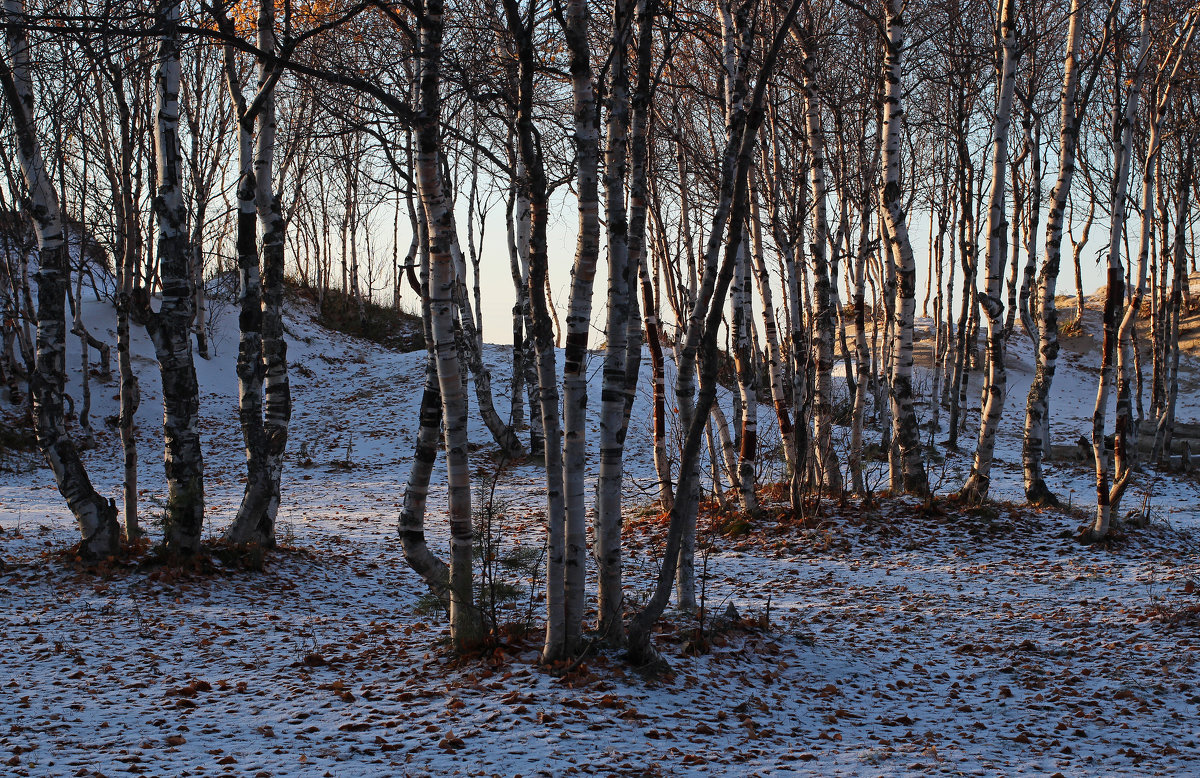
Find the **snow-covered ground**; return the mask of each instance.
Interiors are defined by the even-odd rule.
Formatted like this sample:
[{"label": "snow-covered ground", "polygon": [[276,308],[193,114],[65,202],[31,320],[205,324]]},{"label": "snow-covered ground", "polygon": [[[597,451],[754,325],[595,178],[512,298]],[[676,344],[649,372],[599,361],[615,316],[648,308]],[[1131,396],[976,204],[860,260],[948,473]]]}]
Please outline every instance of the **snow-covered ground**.
[{"label": "snow-covered ground", "polygon": [[[701,533],[711,550],[702,568],[706,603],[717,614],[732,602],[745,620],[729,631],[710,635],[710,653],[684,653],[696,619],[671,613],[659,641],[676,671],[672,677],[645,680],[615,656],[600,654],[564,678],[536,666],[537,634],[485,659],[450,660],[442,617],[419,608],[423,588],[404,564],[394,526],[409,465],[423,375],[423,355],[395,353],[324,330],[295,302],[287,319],[295,405],[279,535],[285,546],[259,573],[215,563],[202,574],[156,568],[79,573],[55,554],[75,540],[73,525],[48,473],[16,455],[0,462],[0,613],[0,761],[11,775],[518,775],[668,775],[1183,774],[1200,770],[1198,559],[1200,484],[1191,476],[1140,474],[1124,507],[1147,509],[1155,521],[1108,548],[1081,547],[1068,537],[1084,515],[1031,511],[1001,503],[969,514],[890,501],[874,509],[828,502],[807,523],[759,521],[740,538]],[[213,360],[199,360],[210,532],[219,535],[240,500],[242,463],[235,407],[236,317],[227,309],[216,323]],[[537,464],[518,464],[499,473],[496,491],[503,548],[541,547],[544,500]],[[1015,432],[1031,377],[1032,352],[1020,331],[1012,337],[1010,387],[992,487],[997,499],[1021,499],[1019,439]],[[139,421],[143,508],[151,515],[163,490],[157,369],[145,334],[135,328],[135,360],[143,377]],[[1065,350],[1051,403],[1054,442],[1070,442],[1090,429],[1097,359]],[[116,497],[121,483],[117,435],[99,421],[115,412],[115,384],[94,384],[94,412],[101,445],[86,458],[100,492]],[[647,596],[663,530],[652,516],[629,517],[626,585],[633,601]],[[629,436],[630,506],[648,503],[654,479],[648,433],[649,397],[641,393]],[[1093,474],[1081,465],[1054,465],[1049,485],[1078,506],[1091,502]],[[428,523],[434,549],[446,548],[444,477],[436,473]],[[476,422],[471,431],[478,484],[489,483],[496,469],[487,432]],[[970,463],[957,454],[930,469],[942,492],[957,488]],[[112,312],[95,302],[87,312],[93,331],[111,340]],[[1200,392],[1180,393],[1180,420],[1200,421]],[[505,349],[488,349],[500,396],[506,391]],[[513,618],[541,607],[537,590],[512,606]],[[599,359],[592,359],[592,413],[598,410]],[[295,456],[303,444],[312,461],[306,467]]]}]

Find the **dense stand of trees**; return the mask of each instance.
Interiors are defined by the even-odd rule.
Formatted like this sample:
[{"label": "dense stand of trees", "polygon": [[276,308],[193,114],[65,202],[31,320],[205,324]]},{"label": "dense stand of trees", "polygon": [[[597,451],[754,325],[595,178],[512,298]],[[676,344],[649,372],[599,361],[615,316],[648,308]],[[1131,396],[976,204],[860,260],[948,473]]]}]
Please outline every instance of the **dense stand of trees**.
[{"label": "dense stand of trees", "polygon": [[[583,650],[589,567],[598,579],[597,639],[652,660],[651,629],[674,593],[681,608],[696,608],[695,553],[702,483],[744,512],[759,512],[764,443],[777,432],[792,510],[804,513],[818,497],[873,499],[872,450],[886,460],[889,490],[932,498],[929,451],[976,439],[970,474],[955,496],[974,504],[988,499],[997,433],[1003,423],[1022,430],[1025,492],[1033,504],[1057,503],[1044,475],[1061,322],[1056,301],[1065,233],[1072,243],[1079,327],[1086,238],[1107,228],[1103,345],[1092,436],[1098,507],[1088,538],[1104,537],[1139,466],[1139,435],[1153,435],[1150,457],[1169,462],[1178,389],[1179,325],[1188,308],[1192,226],[1196,11],[1180,3],[1119,0],[912,0],[612,0],[505,0],[471,8],[430,0],[155,0],[5,0],[4,98],[3,333],[0,372],[13,403],[28,403],[38,443],[79,526],[83,555],[106,556],[139,533],[135,419],[139,390],[129,356],[131,326],[146,327],[162,370],[166,478],[164,548],[180,555],[198,551],[205,519],[196,358],[211,359],[209,284],[228,273],[236,278],[238,408],[246,455],[245,495],[225,539],[271,547],[286,488],[283,467],[291,408],[283,317],[285,276],[365,318],[368,306],[417,295],[429,357],[400,525],[405,558],[448,608],[455,645],[467,649],[485,638],[474,579],[472,511],[480,497],[466,432],[475,411],[507,460],[536,455],[544,462],[547,542],[545,660],[566,660]],[[622,583],[624,453],[636,392],[651,393],[656,497],[671,519],[658,582],[646,599]],[[124,485],[121,506],[94,490],[78,450],[91,440],[87,406],[88,355],[109,356],[81,319],[85,277],[115,304]],[[484,361],[481,275],[507,262],[515,295],[507,419]],[[449,559],[442,561],[424,538],[427,491],[440,451],[448,471]],[[85,358],[77,431],[65,425],[67,302]],[[578,235],[567,298],[552,300],[551,224],[566,220]],[[1025,403],[1011,396],[1004,357],[1014,338],[1035,344],[1036,376]],[[588,382],[600,380],[599,441],[587,439]],[[583,475],[595,451],[600,468],[592,503]],[[1106,422],[1113,390],[1117,409],[1110,453]],[[976,371],[984,388],[977,404],[967,388]],[[601,305],[594,287],[599,269],[608,271]],[[652,386],[639,387],[645,353]]]}]

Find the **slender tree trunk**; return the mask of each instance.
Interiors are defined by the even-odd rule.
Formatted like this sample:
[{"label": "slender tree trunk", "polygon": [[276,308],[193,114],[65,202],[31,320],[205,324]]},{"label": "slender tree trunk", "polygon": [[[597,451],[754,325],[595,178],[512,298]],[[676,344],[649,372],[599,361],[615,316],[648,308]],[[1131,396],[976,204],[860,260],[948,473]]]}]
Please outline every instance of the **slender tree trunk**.
[{"label": "slender tree trunk", "polygon": [[731,289],[732,315],[732,334],[740,400],[740,431],[736,476],[742,507],[749,513],[757,513],[756,477],[758,385],[753,356],[754,351],[751,340],[753,310],[747,249],[748,239],[744,234],[741,241],[741,249],[738,255]]},{"label": "slender tree trunk", "polygon": [[[819,107],[815,87],[816,63],[810,45],[806,45],[802,68],[801,86],[804,96],[806,136],[811,157],[809,166],[812,209],[812,233],[808,251],[813,261],[815,310],[814,322],[816,354],[814,433],[816,449],[816,463],[822,486],[826,491],[836,494],[843,490],[840,466],[833,445],[833,385],[835,316],[831,301],[831,283],[827,253],[828,224],[826,210],[825,151],[819,116]],[[915,300],[915,266],[913,295]]]},{"label": "slender tree trunk", "polygon": [[762,228],[758,202],[757,168],[751,167],[750,202],[751,246],[754,263],[753,273],[763,305],[764,334],[767,346],[767,363],[770,380],[769,386],[772,404],[775,409],[783,445],[785,465],[790,469],[794,468],[796,458],[791,418],[784,386],[783,354],[779,340],[779,332],[774,310],[773,296],[763,243]]},{"label": "slender tree trunk", "polygon": [[[1179,385],[1178,376],[1181,348],[1179,344],[1180,319],[1183,314],[1182,289],[1188,282],[1186,261],[1185,222],[1190,211],[1190,196],[1193,158],[1192,150],[1189,145],[1180,179],[1176,217],[1176,234],[1173,249],[1174,266],[1168,310],[1168,363],[1164,403],[1157,422],[1152,458],[1162,464],[1169,464]],[[1182,462],[1184,470],[1190,466],[1190,462]]]},{"label": "slender tree trunk", "polygon": [[[629,0],[616,0],[613,15],[614,38],[609,66],[611,71],[608,100],[604,185],[606,200],[606,218],[609,265],[605,354],[603,364],[600,417],[600,457],[594,535],[594,554],[597,562],[599,582],[599,631],[617,642],[622,639],[621,542],[621,497],[623,461],[623,436],[628,335],[628,322],[630,318],[631,268],[625,190],[628,157],[626,151],[630,121],[630,98],[627,54],[632,13]],[[581,587],[576,593],[579,601],[572,611],[582,608],[583,593]]]},{"label": "slender tree trunk", "polygon": [[[531,317],[531,335],[535,345],[539,408],[545,439],[545,468],[547,492],[547,563],[546,586],[547,623],[542,658],[545,662],[559,661],[571,650],[567,628],[566,549],[566,507],[564,497],[564,469],[553,323],[546,293],[548,276],[547,235],[548,211],[547,183],[533,118],[533,81],[535,65],[532,28],[528,27],[516,0],[505,0],[504,7],[508,29],[518,43],[519,82],[516,124],[519,158],[525,178],[518,186],[527,181],[529,201],[528,261],[529,272],[528,283]],[[586,7],[573,3],[568,13],[584,15],[578,19],[571,17],[579,32],[585,28]]]},{"label": "slender tree trunk", "polygon": [[468,457],[466,419],[466,399],[455,336],[454,287],[457,282],[452,254],[453,209],[446,195],[440,165],[442,151],[440,136],[441,117],[440,70],[444,24],[442,0],[425,0],[424,13],[420,16],[421,76],[419,99],[420,122],[417,133],[417,168],[421,197],[429,228],[431,326],[442,402],[451,536],[449,572],[451,636],[457,650],[467,650],[477,645],[482,636],[480,618],[473,601],[472,546],[473,541],[471,479]]},{"label": "slender tree trunk", "polygon": [[63,417],[63,399],[66,376],[65,356],[66,342],[65,303],[69,268],[62,214],[38,143],[26,32],[27,14],[22,0],[5,0],[4,7],[7,29],[7,62],[0,58],[0,84],[14,121],[17,154],[27,189],[39,249],[37,331],[34,369],[30,378],[37,442],[53,473],[57,485],[80,529],[80,554],[90,560],[116,554],[121,537],[114,503],[98,494],[91,483],[73,440],[66,432]]},{"label": "slender tree trunk", "polygon": [[[1115,354],[1118,347],[1118,317],[1124,300],[1125,282],[1120,250],[1125,221],[1127,188],[1132,156],[1133,127],[1146,68],[1145,62],[1149,41],[1149,1],[1143,0],[1141,7],[1141,27],[1136,71],[1127,96],[1116,149],[1116,176],[1112,200],[1108,254],[1108,280],[1103,321],[1104,333],[1101,369],[1093,420],[1092,445],[1095,459],[1097,494],[1096,517],[1087,537],[1099,540],[1108,534],[1111,517],[1111,492],[1109,486],[1110,475],[1105,444],[1105,421],[1109,396],[1113,381]],[[1125,453],[1119,449],[1124,443],[1123,436],[1118,436],[1115,456],[1119,462],[1117,468],[1120,475]],[[1124,483],[1119,481],[1113,490],[1122,491]]]},{"label": "slender tree trunk", "polygon": [[[1136,466],[1138,446],[1138,426],[1140,422],[1141,370],[1137,361],[1130,365],[1130,356],[1136,358],[1139,353],[1136,337],[1137,319],[1145,297],[1149,246],[1153,230],[1154,190],[1161,147],[1161,135],[1176,77],[1196,30],[1197,19],[1194,14],[1189,18],[1187,26],[1168,50],[1168,61],[1174,57],[1174,63],[1162,92],[1153,109],[1142,181],[1141,216],[1141,234],[1137,257],[1136,282],[1118,329],[1118,391],[1115,426],[1114,467],[1114,486],[1109,499],[1111,512],[1118,513],[1120,500]],[[1131,398],[1130,380],[1135,373],[1138,381],[1139,417],[1134,420]]]},{"label": "slender tree trunk", "polygon": [[970,474],[960,493],[966,501],[978,504],[987,498],[995,443],[1007,387],[1007,375],[1005,366],[1004,305],[1001,297],[1007,253],[1007,230],[1005,196],[1006,169],[1011,111],[1019,55],[1016,48],[1015,0],[999,0],[997,42],[1002,52],[999,56],[998,81],[999,99],[993,131],[993,165],[988,217],[987,290],[980,298],[988,318],[987,373],[981,405],[980,433]]},{"label": "slender tree trunk", "polygon": [[[727,142],[722,161],[721,194],[709,239],[710,256],[706,258],[706,266],[697,301],[690,318],[684,351],[694,355],[703,347],[701,364],[703,375],[694,415],[687,429],[681,456],[679,494],[688,494],[697,475],[701,441],[709,410],[716,396],[717,359],[716,346],[725,298],[735,267],[748,207],[747,180],[755,143],[763,118],[763,98],[782,44],[798,10],[800,0],[794,0],[762,61],[756,86],[748,108],[730,114],[727,123]],[[628,633],[629,656],[633,662],[645,663],[658,659],[651,645],[651,629],[668,604],[687,516],[678,499],[672,510],[662,565],[650,600],[630,621]],[[719,268],[715,260],[727,224],[729,236]]]},{"label": "slender tree trunk", "polygon": [[1083,24],[1081,0],[1072,0],[1060,104],[1060,133],[1058,171],[1047,218],[1044,258],[1037,285],[1038,303],[1036,307],[1040,322],[1029,331],[1038,335],[1035,376],[1027,398],[1022,454],[1024,484],[1027,500],[1036,505],[1055,505],[1059,502],[1044,481],[1042,462],[1048,447],[1049,392],[1055,375],[1058,352],[1058,316],[1055,294],[1060,265],[1064,219],[1074,175],[1079,128],[1083,105],[1076,106],[1080,74],[1078,61]]},{"label": "slender tree trunk", "polygon": [[[1040,339],[1037,320],[1039,298],[1034,297],[1036,266],[1036,243],[1040,222],[1042,189],[1041,116],[1027,119],[1026,141],[1031,164],[1027,202],[1024,248],[1026,259],[1018,299],[1019,314],[1024,328],[1036,349]],[[1027,106],[1027,114],[1032,113],[1032,108]],[[1034,307],[1031,311],[1031,300]]]},{"label": "slender tree trunk", "polygon": [[891,394],[894,434],[899,443],[903,465],[904,486],[907,491],[920,495],[928,494],[929,486],[921,449],[912,389],[912,347],[915,306],[915,264],[907,228],[907,218],[901,202],[900,181],[900,148],[904,113],[902,91],[902,57],[906,24],[903,15],[903,0],[887,0],[887,41],[884,66],[884,95],[882,164],[884,179],[880,199],[886,224],[885,236],[895,254],[898,285],[895,318],[894,354],[891,360]]},{"label": "slender tree trunk", "polygon": [[1096,204],[1095,196],[1089,198],[1088,212],[1078,241],[1072,240],[1072,257],[1074,270],[1076,295],[1076,314],[1074,324],[1076,329],[1082,330],[1084,313],[1086,306],[1082,283],[1081,261],[1083,249],[1087,242],[1094,220]]},{"label": "slender tree trunk", "polygon": [[[593,287],[599,252],[598,117],[596,86],[591,67],[591,53],[588,39],[589,9],[584,0],[570,0],[566,5],[565,36],[569,52],[574,111],[576,170],[579,227],[568,308],[566,346],[563,359],[564,437],[562,445],[563,479],[566,491],[566,633],[560,651],[573,651],[579,637],[584,599],[586,532],[586,508],[584,473],[586,461],[587,351],[591,320]],[[557,441],[548,440],[548,446],[558,445]]]}]

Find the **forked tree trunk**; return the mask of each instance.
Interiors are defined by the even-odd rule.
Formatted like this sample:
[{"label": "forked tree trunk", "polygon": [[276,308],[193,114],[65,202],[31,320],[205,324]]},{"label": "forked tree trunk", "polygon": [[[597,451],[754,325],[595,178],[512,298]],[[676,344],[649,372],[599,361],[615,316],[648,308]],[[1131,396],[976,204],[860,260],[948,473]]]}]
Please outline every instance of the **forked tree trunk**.
[{"label": "forked tree trunk", "polygon": [[[794,0],[784,17],[771,45],[764,55],[752,99],[747,107],[729,115],[727,143],[722,159],[721,193],[709,238],[709,249],[698,297],[690,317],[684,350],[694,356],[703,347],[701,387],[694,413],[687,428],[681,458],[679,494],[688,494],[698,473],[699,454],[709,409],[715,400],[717,368],[716,347],[726,295],[734,272],[748,206],[748,173],[759,128],[762,124],[764,95],[780,49],[798,9],[800,0]],[[658,657],[651,644],[651,629],[668,604],[688,515],[678,498],[671,514],[663,560],[650,601],[630,621],[628,633],[629,658],[636,663],[654,662]],[[715,260],[727,226],[729,235],[719,269]]]},{"label": "forked tree trunk", "polygon": [[[744,30],[746,18],[735,16],[728,3],[722,2],[719,9],[721,14],[726,118],[726,147],[722,162],[718,199],[706,241],[699,284],[682,335],[682,345],[677,352],[676,395],[681,427],[686,431],[697,425],[707,426],[709,410],[698,411],[696,403],[696,381],[701,332],[713,293],[723,237],[733,204],[734,178],[737,143],[737,122],[742,120],[746,91],[744,49],[740,42],[739,30]],[[680,515],[680,541],[668,551],[675,558],[668,562],[673,578],[678,571],[676,585],[680,606],[688,607],[695,602],[694,577],[694,543],[699,497],[699,439],[696,440],[697,452],[693,458],[680,457],[680,474],[672,516]],[[687,194],[684,190],[680,200],[686,202]]]}]

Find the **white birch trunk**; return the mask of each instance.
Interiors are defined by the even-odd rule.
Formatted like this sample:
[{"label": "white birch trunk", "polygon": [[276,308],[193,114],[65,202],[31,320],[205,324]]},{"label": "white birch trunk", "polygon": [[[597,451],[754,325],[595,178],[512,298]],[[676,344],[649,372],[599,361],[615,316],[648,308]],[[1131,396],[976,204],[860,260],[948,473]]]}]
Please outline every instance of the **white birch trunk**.
[{"label": "white birch trunk", "polygon": [[480,618],[473,601],[471,483],[467,445],[466,400],[455,337],[454,287],[457,282],[452,253],[453,218],[440,169],[440,125],[441,121],[440,68],[444,21],[442,0],[427,0],[421,22],[421,74],[419,112],[421,119],[417,134],[417,170],[422,204],[425,209],[429,233],[430,273],[429,290],[432,332],[444,426],[444,442],[447,458],[447,485],[451,536],[449,574],[451,637],[457,651],[469,650],[480,642]]},{"label": "white birch trunk", "polygon": [[1042,472],[1042,464],[1048,445],[1049,394],[1055,374],[1058,351],[1058,317],[1055,295],[1060,266],[1063,229],[1067,204],[1074,176],[1080,117],[1077,107],[1077,96],[1080,72],[1078,61],[1083,22],[1081,0],[1072,0],[1064,68],[1064,78],[1060,101],[1061,108],[1058,174],[1052,193],[1046,226],[1045,253],[1037,287],[1039,324],[1033,328],[1038,338],[1035,376],[1027,398],[1022,455],[1024,487],[1027,499],[1035,505],[1056,505],[1058,501],[1046,484]]},{"label": "white birch trunk", "polygon": [[[592,294],[599,253],[599,209],[598,176],[599,148],[596,86],[592,72],[588,36],[589,10],[584,0],[570,0],[566,5],[565,34],[569,50],[573,99],[579,228],[566,323],[567,330],[563,374],[563,412],[564,434],[562,445],[563,475],[566,497],[566,633],[564,650],[572,651],[579,636],[584,600],[586,532],[586,509],[584,474],[586,462],[587,350],[592,311]],[[547,447],[559,445],[557,441],[548,439]]]},{"label": "white birch trunk", "polygon": [[915,310],[915,264],[907,227],[907,218],[901,202],[900,179],[900,152],[903,118],[902,58],[906,23],[903,16],[904,0],[886,0],[886,26],[887,40],[884,65],[883,147],[880,161],[885,175],[880,200],[886,229],[882,230],[896,258],[897,294],[894,317],[895,331],[890,368],[890,389],[893,419],[893,431],[901,450],[904,489],[924,496],[929,490],[913,402],[912,381],[912,347]]},{"label": "white birch trunk", "polygon": [[988,495],[996,432],[1000,422],[1007,385],[1007,376],[1005,367],[1004,304],[1001,298],[1007,254],[1007,228],[1005,196],[1009,130],[1018,59],[1015,24],[1015,0],[999,0],[996,40],[998,50],[998,102],[993,129],[993,149],[992,182],[988,205],[987,232],[987,287],[979,297],[987,316],[987,373],[981,404],[980,432],[971,470],[960,494],[969,503],[981,503]]},{"label": "white birch trunk", "polygon": [[1137,257],[1136,282],[1118,329],[1118,392],[1115,423],[1116,435],[1114,450],[1114,487],[1110,495],[1110,511],[1116,513],[1136,463],[1138,422],[1132,418],[1130,380],[1136,370],[1140,380],[1140,368],[1129,364],[1137,346],[1133,341],[1139,313],[1146,294],[1149,245],[1154,227],[1154,189],[1157,175],[1162,131],[1178,71],[1196,30],[1196,16],[1189,16],[1187,27],[1167,51],[1167,60],[1175,60],[1152,114],[1142,184],[1141,211],[1141,232]]},{"label": "white birch trunk", "polygon": [[165,544],[168,551],[186,554],[199,550],[204,512],[203,462],[199,437],[199,389],[193,361],[190,329],[193,317],[193,298],[187,230],[187,218],[182,189],[182,165],[179,134],[180,47],[180,3],[176,0],[158,0],[157,14],[162,33],[159,39],[155,114],[157,118],[155,140],[157,187],[154,205],[157,217],[157,256],[162,287],[162,306],[157,313],[150,311],[146,300],[146,326],[155,347],[163,382],[165,459],[168,494],[164,514]]},{"label": "white birch trunk", "polygon": [[[1092,444],[1095,460],[1097,495],[1096,517],[1087,535],[1091,540],[1105,537],[1110,527],[1111,507],[1110,475],[1104,438],[1107,407],[1113,381],[1115,354],[1118,343],[1118,317],[1124,298],[1125,285],[1123,265],[1120,252],[1126,214],[1128,181],[1133,151],[1133,128],[1146,68],[1146,57],[1149,44],[1149,0],[1143,0],[1141,7],[1141,21],[1136,69],[1126,100],[1116,151],[1116,178],[1112,199],[1108,251],[1108,280],[1103,318],[1104,330],[1102,360],[1096,402],[1093,417]],[[1123,452],[1116,451],[1115,456],[1123,459]]]},{"label": "white birch trunk", "polygon": [[39,249],[37,330],[34,369],[30,378],[37,442],[75,519],[80,533],[80,555],[91,560],[115,554],[121,540],[115,504],[98,494],[91,483],[74,442],[66,432],[63,415],[63,397],[66,378],[65,352],[66,346],[65,300],[69,271],[62,214],[38,144],[26,30],[27,16],[22,0],[4,0],[8,63],[0,59],[0,85],[15,123],[17,155],[29,199]]}]

